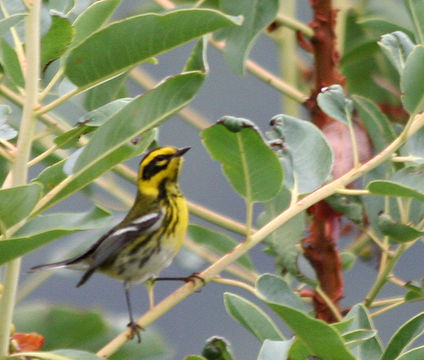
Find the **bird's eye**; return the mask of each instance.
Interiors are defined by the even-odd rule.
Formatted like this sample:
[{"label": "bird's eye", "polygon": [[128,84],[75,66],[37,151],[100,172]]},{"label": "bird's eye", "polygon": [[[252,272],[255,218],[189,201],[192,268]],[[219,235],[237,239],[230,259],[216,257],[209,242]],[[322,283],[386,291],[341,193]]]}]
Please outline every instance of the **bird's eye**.
[{"label": "bird's eye", "polygon": [[157,161],[161,161],[166,160],[166,156],[164,155],[159,155],[154,159]]}]

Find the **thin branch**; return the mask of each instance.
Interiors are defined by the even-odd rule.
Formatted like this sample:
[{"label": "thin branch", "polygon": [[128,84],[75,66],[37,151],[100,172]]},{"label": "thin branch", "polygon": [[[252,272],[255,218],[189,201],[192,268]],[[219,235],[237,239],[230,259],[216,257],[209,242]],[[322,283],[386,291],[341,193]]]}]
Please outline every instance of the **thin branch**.
[{"label": "thin branch", "polygon": [[343,317],[340,312],[336,305],[334,303],[327,295],[322,289],[320,286],[318,286],[314,288],[317,294],[323,299],[325,303],[332,313],[335,319],[337,319],[337,321],[342,321],[343,319]]},{"label": "thin branch", "polygon": [[244,282],[232,279],[219,277],[217,277],[212,280],[212,281],[218,283],[226,285],[238,287],[248,291],[254,295],[256,295],[256,289],[252,286]]},{"label": "thin branch", "polygon": [[282,25],[287,27],[295,31],[299,31],[300,32],[305,36],[309,38],[311,38],[314,34],[313,29],[309,26],[293,17],[287,16],[284,14],[280,12],[277,16],[275,20]]},{"label": "thin branch", "polygon": [[[39,89],[40,49],[40,26],[41,0],[34,0],[26,20],[25,29],[27,67],[25,73],[25,100],[23,106],[23,111],[17,146],[16,158],[12,167],[12,186],[24,185],[27,181],[28,170],[27,163],[30,155],[35,127],[36,118],[34,115],[34,109],[37,103],[37,98]],[[11,323],[15,305],[20,269],[21,259],[17,258],[6,264],[6,268],[4,282],[4,288],[0,302],[1,315],[0,320],[0,359],[4,359],[7,355],[9,351],[9,342]]]},{"label": "thin branch", "polygon": [[[357,168],[352,169],[337,179],[325,185],[314,192],[308,195],[284,211],[253,234],[249,242],[242,242],[235,248],[199,274],[204,279],[205,283],[211,281],[215,278],[230,264],[246,253],[283,224],[292,218],[316,203],[335,193],[336,190],[349,184],[373,169],[391,157],[393,153],[402,145],[407,138],[411,136],[424,125],[424,114],[420,114],[412,120],[411,127],[404,131],[390,144],[381,152]],[[202,287],[204,283],[200,281],[196,283],[188,283],[182,286],[164,299],[153,308],[144,314],[137,322],[141,327],[147,327],[193,293]],[[97,355],[104,358],[110,357],[114,353],[125,343],[128,341],[130,334],[130,329],[120,334],[98,351]]]}]

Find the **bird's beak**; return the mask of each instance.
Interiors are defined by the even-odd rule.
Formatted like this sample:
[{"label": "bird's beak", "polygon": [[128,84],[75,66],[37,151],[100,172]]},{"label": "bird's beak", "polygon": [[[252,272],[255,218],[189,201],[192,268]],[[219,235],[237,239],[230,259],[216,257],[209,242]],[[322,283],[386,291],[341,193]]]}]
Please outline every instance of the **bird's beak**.
[{"label": "bird's beak", "polygon": [[191,147],[181,147],[183,148],[179,148],[177,152],[173,155],[176,157],[179,157],[183,155],[189,150],[190,150]]}]

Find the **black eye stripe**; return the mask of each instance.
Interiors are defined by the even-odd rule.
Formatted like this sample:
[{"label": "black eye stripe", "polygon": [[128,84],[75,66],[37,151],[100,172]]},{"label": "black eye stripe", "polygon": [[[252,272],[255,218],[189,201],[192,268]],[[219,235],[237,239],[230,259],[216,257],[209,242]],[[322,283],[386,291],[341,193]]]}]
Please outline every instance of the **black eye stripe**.
[{"label": "black eye stripe", "polygon": [[167,163],[164,165],[160,166],[156,165],[154,161],[153,161],[150,163],[144,168],[142,176],[143,180],[147,180],[149,179],[159,172],[163,170],[167,167],[168,163]]}]

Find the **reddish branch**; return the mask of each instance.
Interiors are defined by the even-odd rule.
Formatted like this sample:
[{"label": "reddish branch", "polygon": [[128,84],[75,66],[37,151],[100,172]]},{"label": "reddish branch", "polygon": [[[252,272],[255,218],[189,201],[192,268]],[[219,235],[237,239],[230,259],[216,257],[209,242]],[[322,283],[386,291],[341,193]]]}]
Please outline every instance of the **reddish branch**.
[{"label": "reddish branch", "polygon": [[[309,235],[302,243],[306,257],[314,268],[321,287],[337,308],[341,310],[340,301],[343,296],[343,280],[341,259],[337,248],[340,231],[340,214],[331,209],[327,203],[323,201],[318,203],[309,209],[312,218],[309,228]],[[311,41],[310,46],[315,58],[315,86],[310,98],[306,104],[311,114],[312,121],[325,132],[325,128],[335,121],[326,115],[317,107],[316,97],[322,87],[336,84],[345,85],[345,78],[338,70],[339,54],[336,48],[336,35],[334,30],[336,22],[337,10],[333,9],[331,0],[310,0],[314,13],[314,17],[310,24],[314,31],[314,35]],[[318,294],[314,292],[313,299],[317,317],[328,322],[336,321],[335,317]],[[332,147],[334,152],[345,150]]]}]

